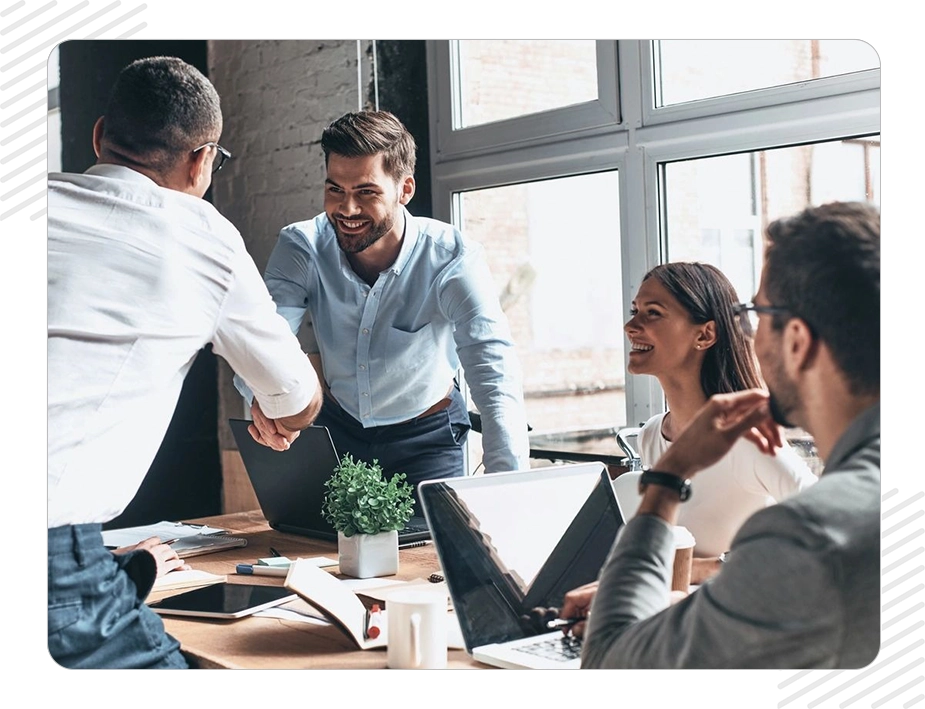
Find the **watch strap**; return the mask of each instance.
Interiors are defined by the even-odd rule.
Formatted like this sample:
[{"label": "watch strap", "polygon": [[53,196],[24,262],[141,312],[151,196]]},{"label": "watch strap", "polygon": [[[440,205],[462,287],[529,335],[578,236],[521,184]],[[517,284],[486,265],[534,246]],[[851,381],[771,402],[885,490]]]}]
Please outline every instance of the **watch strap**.
[{"label": "watch strap", "polygon": [[683,502],[689,499],[692,493],[692,489],[690,480],[671,473],[654,470],[648,470],[643,472],[639,479],[639,488],[641,493],[647,485],[652,484],[668,488],[676,491],[679,496],[679,500]]}]

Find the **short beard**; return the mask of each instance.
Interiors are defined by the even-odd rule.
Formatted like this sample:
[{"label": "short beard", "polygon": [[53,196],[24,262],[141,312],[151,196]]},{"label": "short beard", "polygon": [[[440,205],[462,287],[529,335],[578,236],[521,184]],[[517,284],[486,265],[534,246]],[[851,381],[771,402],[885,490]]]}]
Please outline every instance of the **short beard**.
[{"label": "short beard", "polygon": [[779,425],[786,428],[793,428],[796,426],[787,417],[788,414],[785,412],[778,399],[773,393],[769,393],[768,405],[770,414],[773,420]]},{"label": "short beard", "polygon": [[365,250],[374,244],[391,230],[394,224],[394,219],[387,218],[378,224],[374,224],[366,237],[359,241],[355,241],[352,237],[342,234],[335,220],[333,224],[338,244],[341,250],[346,253],[359,253]]}]

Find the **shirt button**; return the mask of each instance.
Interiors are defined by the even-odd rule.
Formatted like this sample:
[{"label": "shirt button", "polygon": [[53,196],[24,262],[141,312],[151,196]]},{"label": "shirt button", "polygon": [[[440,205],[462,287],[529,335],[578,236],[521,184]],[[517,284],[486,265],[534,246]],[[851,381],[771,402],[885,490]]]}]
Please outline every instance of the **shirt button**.
[{"label": "shirt button", "polygon": [[368,290],[364,290],[363,293],[364,297],[368,297],[368,296],[370,292]]},{"label": "shirt button", "polygon": [[365,397],[368,397],[369,395],[369,393],[368,392],[364,392],[361,394]]},{"label": "shirt button", "polygon": [[367,334],[369,333],[369,329],[368,328],[364,328],[362,331],[363,334]]},{"label": "shirt button", "polygon": [[365,370],[366,368],[367,367],[363,364],[360,364],[359,367],[360,370]]}]

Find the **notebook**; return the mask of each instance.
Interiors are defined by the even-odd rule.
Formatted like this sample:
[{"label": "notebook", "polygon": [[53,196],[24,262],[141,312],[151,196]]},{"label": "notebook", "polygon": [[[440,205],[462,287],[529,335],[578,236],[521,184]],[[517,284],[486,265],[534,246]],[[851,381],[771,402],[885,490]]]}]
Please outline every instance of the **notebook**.
[{"label": "notebook", "polygon": [[467,650],[474,659],[495,666],[507,668],[566,669],[580,666],[580,641],[559,631],[538,631],[522,618],[534,608],[559,608],[567,591],[596,580],[624,520],[604,463],[583,463],[511,472],[423,482],[418,486],[421,500]]},{"label": "notebook", "polygon": [[[230,418],[229,422],[246,470],[263,513],[270,526],[279,531],[317,539],[337,540],[336,530],[323,518],[322,509],[326,489],[324,483],[330,478],[340,459],[326,427],[311,426],[303,430],[287,451],[275,451],[255,441],[248,431],[250,421]],[[430,536],[424,517],[412,517],[404,529],[399,531],[399,546],[404,547],[429,540]]]}]

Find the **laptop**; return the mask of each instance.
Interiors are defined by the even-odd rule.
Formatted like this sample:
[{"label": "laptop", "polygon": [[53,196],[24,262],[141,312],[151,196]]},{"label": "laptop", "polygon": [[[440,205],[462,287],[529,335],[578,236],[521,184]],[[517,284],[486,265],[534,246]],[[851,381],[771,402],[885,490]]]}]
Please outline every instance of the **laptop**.
[{"label": "laptop", "polygon": [[[229,419],[229,423],[248,475],[263,513],[271,527],[279,531],[317,539],[337,540],[337,531],[323,518],[322,509],[326,489],[324,484],[332,475],[340,460],[327,427],[311,426],[303,430],[287,451],[276,451],[256,442],[248,431],[251,421],[240,419]],[[430,536],[424,516],[411,517],[404,529],[399,530],[399,546],[404,547],[429,540]]]},{"label": "laptop", "polygon": [[604,463],[595,462],[423,482],[419,486],[419,494],[468,653],[477,661],[503,668],[568,669],[580,667],[580,640],[557,630],[537,630],[528,619],[533,608],[560,608],[566,592],[597,579],[624,519]]}]

